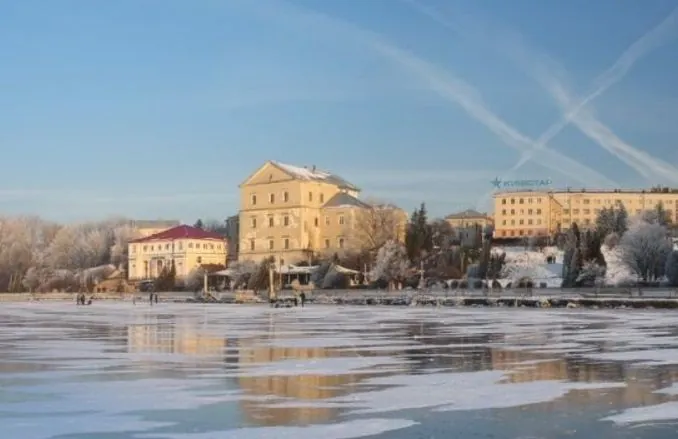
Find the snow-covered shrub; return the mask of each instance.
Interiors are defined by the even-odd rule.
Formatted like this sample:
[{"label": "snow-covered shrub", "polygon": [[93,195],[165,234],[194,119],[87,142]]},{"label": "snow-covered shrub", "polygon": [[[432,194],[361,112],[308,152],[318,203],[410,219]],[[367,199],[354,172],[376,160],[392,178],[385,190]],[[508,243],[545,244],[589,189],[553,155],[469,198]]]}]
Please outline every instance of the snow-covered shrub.
[{"label": "snow-covered shrub", "polygon": [[604,238],[604,245],[610,249],[612,249],[616,248],[620,241],[620,236],[615,232],[613,232],[609,234]]},{"label": "snow-covered shrub", "polygon": [[229,268],[233,273],[231,276],[231,280],[234,288],[246,287],[248,282],[250,278],[258,269],[258,265],[253,261],[249,260],[243,261],[235,261],[229,264]]},{"label": "snow-covered shrub", "polygon": [[627,267],[640,279],[646,282],[653,282],[659,280],[664,274],[667,259],[672,250],[672,245],[667,236],[666,228],[658,224],[652,224],[642,221],[635,221],[621,239],[620,243],[620,247],[622,251],[622,260]]},{"label": "snow-covered shrub", "polygon": [[407,255],[407,251],[404,245],[396,241],[389,241],[378,250],[374,269],[371,273],[374,279],[383,279],[393,286],[394,283],[403,281],[408,276],[410,265]]},{"label": "snow-covered shrub", "polygon": [[576,281],[577,285],[585,287],[592,287],[594,286],[599,287],[604,285],[605,281],[606,267],[600,265],[593,261],[586,261],[584,264],[578,275]]},{"label": "snow-covered shrub", "polygon": [[184,281],[185,288],[191,291],[197,291],[204,287],[204,277],[207,271],[202,267],[196,267],[189,272]]}]

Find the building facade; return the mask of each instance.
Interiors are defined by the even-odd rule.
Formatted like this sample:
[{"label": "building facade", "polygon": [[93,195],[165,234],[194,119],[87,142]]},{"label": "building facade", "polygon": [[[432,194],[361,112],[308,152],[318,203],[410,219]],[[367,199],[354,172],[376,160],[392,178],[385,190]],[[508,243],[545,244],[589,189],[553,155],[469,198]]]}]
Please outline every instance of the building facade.
[{"label": "building facade", "polygon": [[164,268],[168,268],[174,264],[178,279],[186,277],[192,270],[202,265],[226,265],[228,249],[227,242],[221,235],[190,226],[180,225],[155,234],[132,240],[128,245],[128,261],[129,271],[128,276],[130,280],[152,279],[158,277]]},{"label": "building facade", "polygon": [[[290,264],[309,260],[316,254],[339,252],[359,248],[364,245],[366,231],[362,231],[370,215],[386,207],[368,204],[358,199],[360,189],[337,175],[311,167],[305,168],[272,161],[268,161],[243,182],[240,186],[239,236],[238,259],[260,261],[273,255],[280,264]],[[401,212],[396,207],[390,207],[396,212]],[[403,212],[405,220],[407,215]]]},{"label": "building facade", "polygon": [[501,192],[494,195],[495,238],[510,238],[536,236],[549,236],[555,233],[569,229],[573,222],[583,228],[592,227],[601,209],[623,205],[631,216],[656,208],[658,204],[662,204],[673,222],[678,221],[678,192],[655,190],[583,190],[579,191],[565,190],[563,191],[541,191]]}]

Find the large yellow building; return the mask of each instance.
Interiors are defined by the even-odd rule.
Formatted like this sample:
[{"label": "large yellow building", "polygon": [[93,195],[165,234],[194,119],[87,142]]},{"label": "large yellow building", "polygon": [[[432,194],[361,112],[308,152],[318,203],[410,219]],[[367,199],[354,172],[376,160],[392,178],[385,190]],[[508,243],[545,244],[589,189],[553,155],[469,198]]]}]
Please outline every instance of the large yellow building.
[{"label": "large yellow building", "polygon": [[493,221],[492,217],[487,215],[486,213],[482,213],[472,209],[469,209],[464,211],[452,214],[445,217],[445,220],[452,228],[457,229],[479,226],[484,229],[487,226],[492,225]]},{"label": "large yellow building", "polygon": [[495,238],[510,238],[526,236],[548,236],[560,230],[568,230],[572,223],[584,228],[593,226],[598,215],[602,208],[624,205],[630,216],[639,214],[644,211],[655,209],[661,202],[674,223],[678,218],[678,192],[670,192],[655,190],[584,190],[578,191],[565,190],[561,191],[539,191],[501,192],[494,195]]},{"label": "large yellow building", "polygon": [[225,265],[227,261],[227,242],[221,235],[194,227],[185,225],[180,225],[149,236],[130,241],[128,251],[129,279],[134,280],[156,278],[165,267],[170,267],[173,261],[175,266],[177,277],[181,278],[187,276],[193,269],[205,264]]},{"label": "large yellow building", "polygon": [[310,259],[314,254],[335,252],[370,247],[369,242],[376,231],[372,224],[377,216],[398,218],[397,224],[384,225],[383,229],[397,229],[396,236],[402,237],[404,230],[407,213],[391,205],[372,205],[358,199],[360,189],[342,178],[314,167],[305,168],[272,161],[268,161],[244,181],[240,186],[239,235],[238,259],[259,261],[273,255],[283,265]]}]

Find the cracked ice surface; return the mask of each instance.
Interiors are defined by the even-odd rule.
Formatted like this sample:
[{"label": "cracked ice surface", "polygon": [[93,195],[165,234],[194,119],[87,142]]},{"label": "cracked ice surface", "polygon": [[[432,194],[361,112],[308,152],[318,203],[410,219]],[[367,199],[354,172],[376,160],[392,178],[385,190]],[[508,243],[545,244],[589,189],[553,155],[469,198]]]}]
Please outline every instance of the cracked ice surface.
[{"label": "cracked ice surface", "polygon": [[[70,304],[35,303],[27,304],[4,304],[0,312],[0,417],[3,437],[27,439],[88,439],[102,433],[117,438],[179,439],[238,438],[274,438],[459,437],[479,431],[489,420],[459,431],[444,422],[455,414],[520,409],[522,413],[558,413],[592,435],[623,437],[622,426],[678,420],[678,371],[678,315],[672,312],[493,309],[439,309],[370,307],[308,307],[304,309],[272,309],[265,306],[239,306],[162,304],[156,307],[97,303],[90,307],[76,307]],[[543,437],[558,437],[557,420],[544,426]],[[533,435],[536,426],[524,421],[523,437]],[[582,426],[582,412],[591,418]],[[492,435],[502,439],[503,427]]]}]

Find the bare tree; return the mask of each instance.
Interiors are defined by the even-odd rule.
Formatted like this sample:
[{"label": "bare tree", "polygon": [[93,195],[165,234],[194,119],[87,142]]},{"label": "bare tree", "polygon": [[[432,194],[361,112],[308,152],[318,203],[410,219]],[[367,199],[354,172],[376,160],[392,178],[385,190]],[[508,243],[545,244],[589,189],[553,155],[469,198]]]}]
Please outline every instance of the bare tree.
[{"label": "bare tree", "polygon": [[382,247],[389,241],[402,241],[407,221],[407,214],[394,205],[371,200],[366,202],[367,206],[359,209],[356,213],[354,228],[354,236],[358,246],[362,249],[370,251],[375,251]]}]

